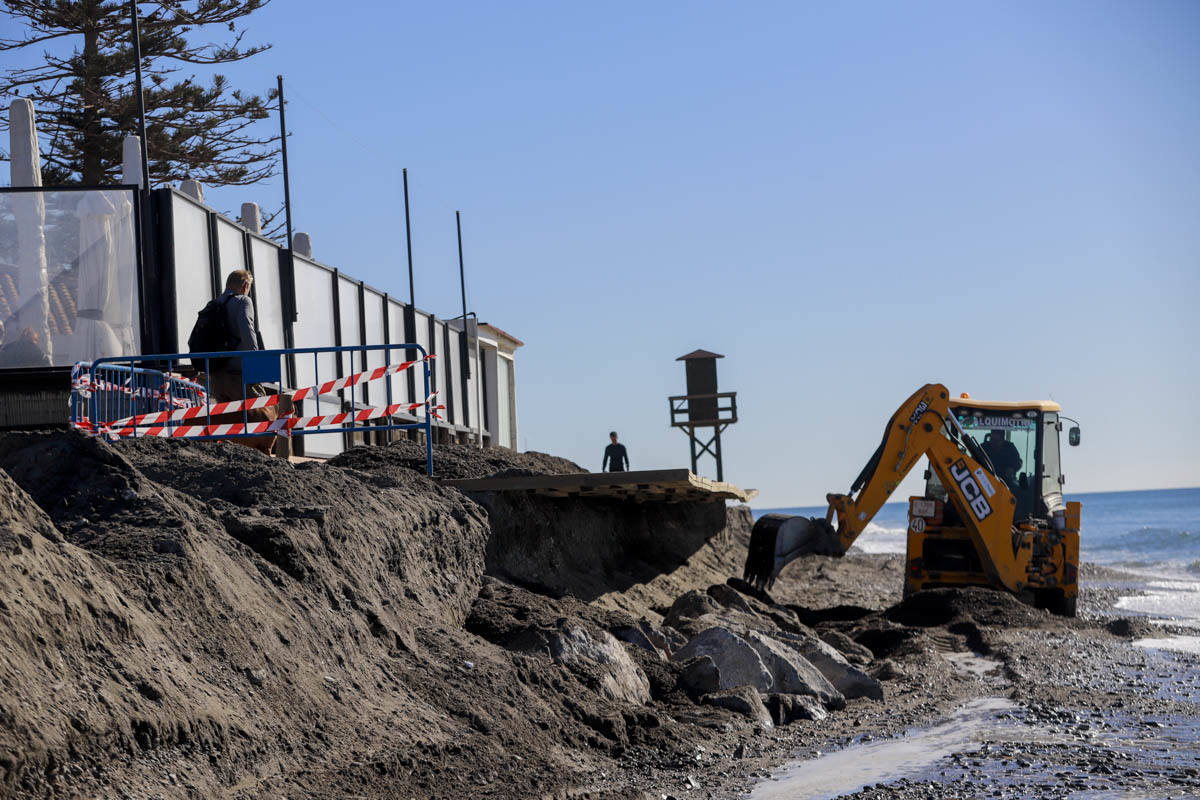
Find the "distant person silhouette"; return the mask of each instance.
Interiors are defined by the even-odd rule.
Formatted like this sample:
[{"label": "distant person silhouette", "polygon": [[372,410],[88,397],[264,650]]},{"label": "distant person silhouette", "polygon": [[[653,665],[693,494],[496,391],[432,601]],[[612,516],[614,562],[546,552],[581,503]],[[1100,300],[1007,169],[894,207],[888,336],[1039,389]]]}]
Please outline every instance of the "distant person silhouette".
[{"label": "distant person silhouette", "polygon": [[602,464],[602,471],[615,472],[621,472],[628,470],[629,462],[626,449],[624,445],[618,443],[618,435],[615,431],[609,433],[611,442],[606,448]]}]

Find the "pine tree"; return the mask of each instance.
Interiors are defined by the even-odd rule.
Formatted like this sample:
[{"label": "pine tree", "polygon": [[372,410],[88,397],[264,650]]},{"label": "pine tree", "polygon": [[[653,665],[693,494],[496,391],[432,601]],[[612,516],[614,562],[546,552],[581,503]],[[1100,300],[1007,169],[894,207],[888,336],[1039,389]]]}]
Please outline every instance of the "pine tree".
[{"label": "pine tree", "polygon": [[[266,5],[269,0],[163,0],[139,4],[149,163],[152,185],[192,178],[211,186],[252,184],[275,174],[278,136],[261,133],[255,123],[269,116],[277,92],[271,88],[265,98],[231,87],[225,75],[214,74],[207,86],[194,75],[179,75],[188,65],[208,66],[245,60],[267,49],[271,45],[244,45],[239,21]],[[0,0],[0,12],[25,25],[23,36],[0,39],[0,53],[43,48],[41,64],[7,69],[0,76],[0,95],[31,98],[38,113],[44,181],[47,185],[119,183],[123,138],[138,131],[129,3],[118,0]],[[211,38],[213,25],[227,33],[225,43],[194,43],[188,39],[203,30],[204,39]],[[0,110],[0,130],[8,130],[6,102]],[[64,45],[71,42],[76,46],[68,55]]]}]

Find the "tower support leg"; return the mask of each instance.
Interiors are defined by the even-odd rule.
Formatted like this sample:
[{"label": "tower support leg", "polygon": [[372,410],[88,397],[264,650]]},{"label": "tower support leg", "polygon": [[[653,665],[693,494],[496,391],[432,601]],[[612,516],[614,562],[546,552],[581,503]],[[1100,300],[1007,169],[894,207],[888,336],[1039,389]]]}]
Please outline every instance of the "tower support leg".
[{"label": "tower support leg", "polygon": [[721,446],[720,429],[718,428],[714,436],[715,442],[715,454],[717,481],[719,482],[723,482],[723,466]]}]

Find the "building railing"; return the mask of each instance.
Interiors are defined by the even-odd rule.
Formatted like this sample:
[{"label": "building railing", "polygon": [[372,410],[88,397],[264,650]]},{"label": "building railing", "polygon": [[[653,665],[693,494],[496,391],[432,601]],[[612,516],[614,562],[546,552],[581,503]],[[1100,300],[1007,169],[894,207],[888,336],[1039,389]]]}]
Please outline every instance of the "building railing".
[{"label": "building railing", "polygon": [[[445,406],[435,404],[436,391],[431,390],[431,364],[436,357],[417,343],[293,348],[254,351],[162,354],[104,358],[78,364],[73,369],[70,406],[72,427],[114,439],[147,437],[184,438],[203,440],[301,436],[318,433],[360,434],[422,429],[425,434],[427,473],[432,476],[432,421]],[[420,367],[424,391],[421,400],[410,400],[393,391],[393,380]],[[304,369],[307,386],[284,388],[283,376],[299,365],[307,366],[311,357],[311,370]],[[383,359],[378,367],[342,373],[343,360],[368,364],[368,353]],[[366,385],[381,382],[382,388],[367,395]],[[377,398],[374,405],[364,403],[367,396]],[[331,355],[335,367],[331,376],[328,361]]]},{"label": "building railing", "polygon": [[[176,189],[163,188],[144,193],[129,185],[108,187],[0,187],[0,320],[8,330],[0,339],[0,374],[12,382],[35,370],[66,373],[75,363],[103,356],[181,351],[201,307],[221,293],[227,274],[241,268],[254,274],[250,295],[263,345],[274,350],[414,343],[436,356],[429,381],[447,410],[434,421],[438,438],[515,446],[515,436],[501,424],[508,408],[497,393],[509,388],[492,368],[499,350],[479,342],[476,324],[453,324],[307,255],[296,253]],[[324,351],[320,371],[327,376],[371,369],[383,363],[379,350]],[[393,382],[393,398],[419,403],[424,397],[415,375]],[[283,365],[287,383],[296,387],[315,380],[308,366],[291,360]],[[332,455],[344,448],[344,441],[325,436],[309,442],[313,454]],[[363,405],[379,396],[375,388],[355,400]]]}]

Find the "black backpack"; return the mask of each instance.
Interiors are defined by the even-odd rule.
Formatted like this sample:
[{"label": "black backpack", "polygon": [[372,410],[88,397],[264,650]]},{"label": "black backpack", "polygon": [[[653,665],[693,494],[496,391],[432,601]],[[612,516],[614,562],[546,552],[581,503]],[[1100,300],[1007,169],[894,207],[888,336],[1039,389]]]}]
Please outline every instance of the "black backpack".
[{"label": "black backpack", "polygon": [[[227,304],[232,296],[210,301],[201,309],[188,340],[189,353],[204,352],[229,351],[236,349],[236,341],[228,323]],[[230,359],[211,359],[210,367],[215,369],[227,363]],[[201,365],[192,360],[195,366]]]}]

